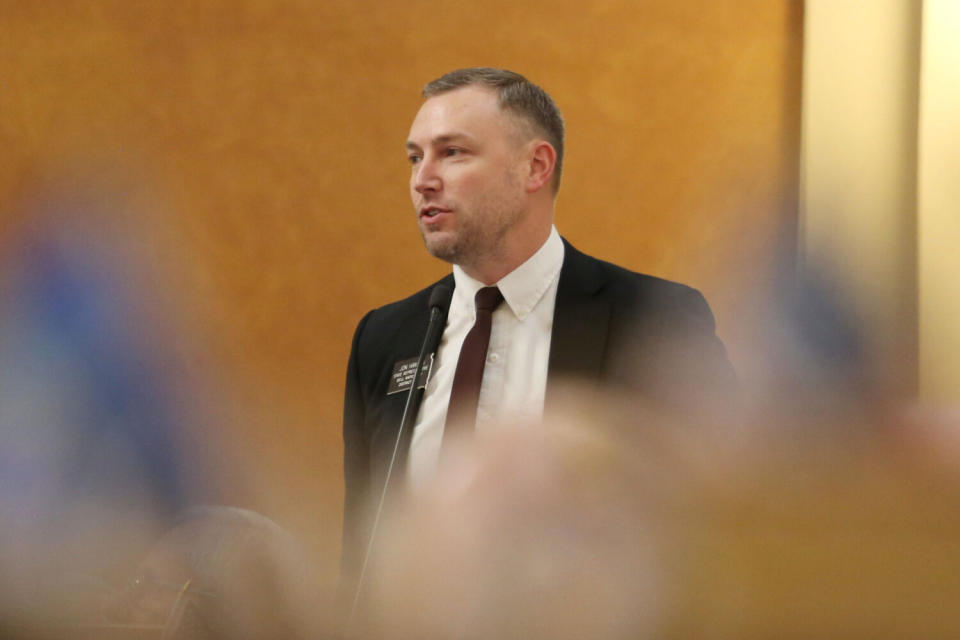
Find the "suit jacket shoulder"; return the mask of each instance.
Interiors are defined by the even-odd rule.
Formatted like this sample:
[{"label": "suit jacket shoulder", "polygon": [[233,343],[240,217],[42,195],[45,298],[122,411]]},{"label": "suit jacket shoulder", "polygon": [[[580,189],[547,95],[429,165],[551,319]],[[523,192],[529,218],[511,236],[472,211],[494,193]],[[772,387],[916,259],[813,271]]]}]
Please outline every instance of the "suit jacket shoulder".
[{"label": "suit jacket shoulder", "polygon": [[551,348],[548,402],[555,394],[557,378],[575,378],[613,388],[623,388],[659,407],[683,406],[700,399],[713,403],[734,392],[735,378],[722,343],[716,335],[714,318],[702,294],[692,287],[630,270],[583,254],[565,241],[565,256],[558,289]]}]

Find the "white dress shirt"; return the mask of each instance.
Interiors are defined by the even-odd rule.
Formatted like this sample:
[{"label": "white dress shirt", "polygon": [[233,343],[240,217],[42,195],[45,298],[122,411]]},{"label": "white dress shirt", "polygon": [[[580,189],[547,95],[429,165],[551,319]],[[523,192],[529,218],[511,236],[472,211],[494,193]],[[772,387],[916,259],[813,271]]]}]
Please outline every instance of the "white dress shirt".
[{"label": "white dress shirt", "polygon": [[[496,283],[505,300],[493,313],[491,333],[478,404],[477,432],[482,433],[509,423],[540,420],[543,410],[552,327],[558,281],[564,255],[563,243],[555,227],[540,249],[524,263]],[[414,429],[408,459],[408,478],[412,487],[420,486],[429,481],[437,467],[449,399],[462,343],[475,322],[476,314],[474,298],[477,291],[486,285],[473,279],[455,265],[453,269],[455,287],[444,331]]]}]

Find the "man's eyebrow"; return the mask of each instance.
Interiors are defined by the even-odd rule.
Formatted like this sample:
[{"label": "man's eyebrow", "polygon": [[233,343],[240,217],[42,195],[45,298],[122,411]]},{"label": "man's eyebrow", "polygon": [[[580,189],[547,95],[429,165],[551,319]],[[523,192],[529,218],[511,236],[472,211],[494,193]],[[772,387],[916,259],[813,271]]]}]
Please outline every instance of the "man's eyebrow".
[{"label": "man's eyebrow", "polygon": [[[461,133],[452,133],[448,134],[444,134],[432,139],[429,144],[432,146],[439,146],[453,142],[462,141],[468,141],[472,139],[469,135]],[[408,140],[405,145],[408,150],[419,150],[421,149],[420,145],[412,141]]]}]

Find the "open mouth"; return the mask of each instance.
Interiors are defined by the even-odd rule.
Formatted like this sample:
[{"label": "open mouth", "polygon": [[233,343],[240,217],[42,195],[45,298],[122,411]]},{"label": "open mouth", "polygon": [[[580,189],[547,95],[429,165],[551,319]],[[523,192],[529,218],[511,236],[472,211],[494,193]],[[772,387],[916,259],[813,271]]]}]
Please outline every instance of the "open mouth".
[{"label": "open mouth", "polygon": [[440,207],[430,206],[431,207],[426,207],[421,210],[420,214],[422,218],[428,221],[432,220],[436,218],[440,215],[444,213],[448,213],[451,211],[449,209],[445,209]]}]

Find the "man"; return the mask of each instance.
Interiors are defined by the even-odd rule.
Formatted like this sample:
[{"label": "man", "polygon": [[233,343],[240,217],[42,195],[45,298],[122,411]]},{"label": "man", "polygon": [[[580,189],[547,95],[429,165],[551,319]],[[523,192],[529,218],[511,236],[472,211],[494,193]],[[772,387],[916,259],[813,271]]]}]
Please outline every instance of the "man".
[{"label": "man", "polygon": [[[411,166],[410,190],[421,233],[429,253],[453,264],[453,274],[415,295],[367,313],[356,329],[348,368],[344,412],[345,476],[344,570],[348,576],[358,570],[370,525],[370,504],[380,496],[407,394],[390,392],[398,364],[417,357],[428,321],[428,299],[438,283],[455,287],[448,317],[401,472],[412,483],[428,482],[437,464],[445,432],[466,421],[468,430],[487,431],[514,417],[536,418],[558,393],[557,381],[567,378],[628,390],[650,407],[675,409],[725,394],[732,386],[732,370],[714,330],[714,320],[702,295],[688,287],[632,272],[582,254],[560,238],[552,223],[563,158],[564,124],[558,108],[544,91],[516,73],[497,69],[478,68],[453,71],[428,84],[422,93],[426,100],[415,117],[406,146]],[[461,422],[448,421],[448,403],[460,385],[461,349],[481,314],[474,305],[481,289],[496,285],[480,388]]]}]

